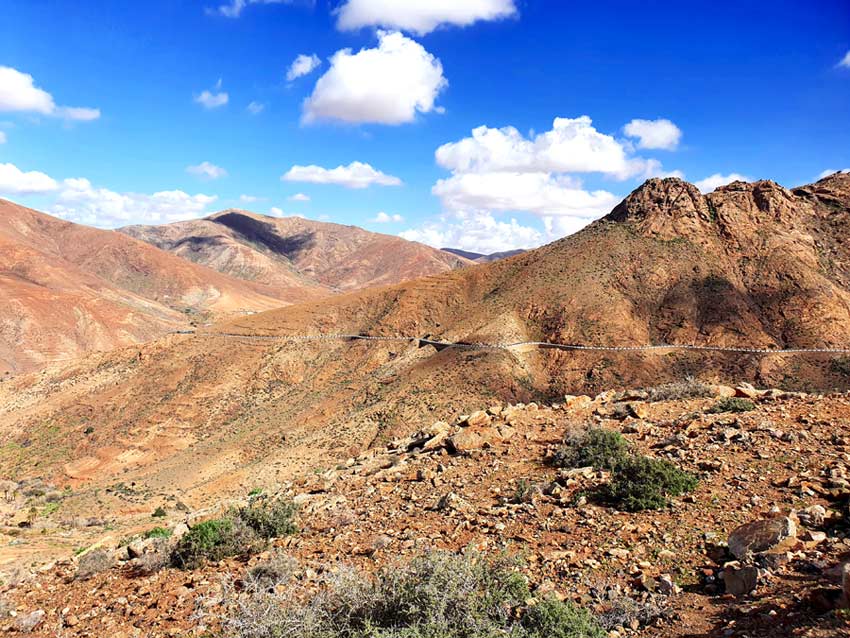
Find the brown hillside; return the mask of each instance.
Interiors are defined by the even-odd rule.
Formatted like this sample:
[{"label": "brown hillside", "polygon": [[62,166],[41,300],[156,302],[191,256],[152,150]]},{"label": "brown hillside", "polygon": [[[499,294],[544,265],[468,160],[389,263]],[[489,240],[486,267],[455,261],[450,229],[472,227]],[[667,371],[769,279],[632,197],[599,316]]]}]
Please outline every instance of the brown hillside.
[{"label": "brown hillside", "polygon": [[41,363],[146,340],[188,324],[187,313],[226,317],[239,312],[264,310],[317,297],[324,292],[317,286],[297,286],[277,288],[241,281],[192,263],[116,232],[100,230],[64,221],[0,199],[0,298],[4,302],[0,307],[0,372],[32,369]]},{"label": "brown hillside", "polygon": [[276,218],[238,210],[227,210],[204,219],[157,226],[129,226],[120,231],[186,258],[232,276],[273,286],[309,285],[343,291],[402,282],[409,279],[445,272],[472,263],[463,258],[393,236],[373,233],[357,227],[314,221],[296,217]]},{"label": "brown hillside", "polygon": [[766,385],[795,388],[849,387],[850,359],[826,355],[750,355],[661,351],[646,353],[584,353],[547,350],[507,351],[417,348],[416,343],[326,342],[297,344],[218,337],[212,331],[275,335],[357,332],[379,335],[430,335],[454,341],[517,341],[530,339],[616,345],[656,342],[759,346],[846,346],[850,341],[850,293],[847,289],[848,247],[845,238],[850,197],[850,176],[838,175],[792,192],[770,182],[736,183],[705,196],[679,179],[649,180],[608,216],[576,235],[510,259],[384,288],[347,294],[333,300],[290,307],[240,319],[201,335],[170,338],[136,349],[101,355],[48,376],[19,378],[0,386],[0,433],[16,444],[0,450],[0,463],[18,475],[40,473],[84,486],[134,480],[159,488],[170,485],[189,499],[202,499],[249,480],[275,480],[320,462],[326,464],[417,426],[434,411],[456,415],[492,400],[546,399],[572,392],[651,384],[691,374],[710,379],[745,378]]}]

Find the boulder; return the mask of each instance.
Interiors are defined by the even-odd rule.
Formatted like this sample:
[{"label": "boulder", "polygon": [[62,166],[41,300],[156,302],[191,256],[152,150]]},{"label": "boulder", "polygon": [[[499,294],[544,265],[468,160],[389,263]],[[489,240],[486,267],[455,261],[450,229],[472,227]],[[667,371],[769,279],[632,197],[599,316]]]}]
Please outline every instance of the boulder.
[{"label": "boulder", "polygon": [[589,396],[583,395],[576,396],[572,395],[565,395],[564,409],[569,410],[577,410],[587,408],[592,403],[593,399]]},{"label": "boulder", "polygon": [[759,399],[764,393],[748,383],[740,383],[735,388],[735,396],[751,399]]},{"label": "boulder", "polygon": [[468,454],[473,451],[481,449],[488,440],[479,433],[469,429],[464,429],[448,438],[448,443],[452,450],[459,454]]},{"label": "boulder", "polygon": [[740,526],[731,533],[728,540],[729,552],[738,559],[743,559],[752,555],[762,553],[781,548],[787,541],[795,539],[797,531],[795,523],[789,517],[779,517],[754,521]]},{"label": "boulder", "polygon": [[463,425],[471,427],[481,427],[489,425],[491,422],[491,417],[486,411],[476,411],[467,417]]},{"label": "boulder", "polygon": [[723,579],[727,593],[737,596],[743,596],[749,594],[757,588],[759,578],[759,571],[757,567],[750,565],[741,567],[729,563],[723,570]]}]

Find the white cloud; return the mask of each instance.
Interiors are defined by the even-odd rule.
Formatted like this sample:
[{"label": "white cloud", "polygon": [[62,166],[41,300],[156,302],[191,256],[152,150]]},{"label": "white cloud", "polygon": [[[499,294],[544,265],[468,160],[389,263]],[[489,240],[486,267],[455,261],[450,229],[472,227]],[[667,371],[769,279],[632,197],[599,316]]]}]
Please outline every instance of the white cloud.
[{"label": "white cloud", "polygon": [[826,177],[830,176],[836,173],[850,173],[850,168],[846,168],[844,169],[828,169],[823,171],[819,174],[818,179],[822,179]]},{"label": "white cloud", "polygon": [[519,248],[532,248],[544,243],[545,236],[537,229],[522,225],[515,219],[501,222],[488,213],[464,213],[459,215],[445,216],[435,222],[429,222],[416,229],[411,229],[398,233],[402,238],[427,244],[437,248],[453,248],[486,254]]},{"label": "white cloud", "polygon": [[5,132],[1,131],[0,132],[0,144],[5,144],[7,141],[7,137]]},{"label": "white cloud", "polygon": [[850,51],[848,51],[838,64],[838,66],[846,68],[850,68]]},{"label": "white cloud", "polygon": [[214,8],[207,8],[206,13],[213,15],[219,15],[230,18],[238,18],[247,6],[252,5],[290,4],[297,0],[229,0],[231,1]]},{"label": "white cloud", "polygon": [[300,202],[308,202],[312,199],[309,196],[303,193],[297,193],[287,198],[291,201]]},{"label": "white cloud", "polygon": [[423,36],[442,25],[467,26],[479,21],[489,21],[503,19],[517,15],[517,11],[514,0],[407,0],[403,2],[388,0],[347,0],[337,11],[337,27],[341,30],[355,30],[363,27],[378,26],[413,32]]},{"label": "white cloud", "polygon": [[61,190],[51,212],[61,217],[77,222],[93,225],[110,227],[132,223],[162,223],[196,218],[208,214],[207,207],[215,201],[218,197],[202,194],[190,195],[180,190],[162,191],[149,194],[115,192],[105,188],[95,188],[88,179],[81,178],[71,178],[63,181]]},{"label": "white cloud", "polygon": [[84,107],[75,107],[57,106],[51,94],[35,85],[34,80],[32,76],[7,66],[0,66],[0,112],[27,112],[62,118],[67,120],[90,121],[100,117],[99,109]]},{"label": "white cloud", "polygon": [[309,123],[319,120],[336,120],[351,123],[375,123],[395,125],[413,121],[418,113],[428,113],[435,110],[435,101],[438,95],[448,84],[440,61],[416,42],[397,32],[378,31],[378,48],[362,49],[355,54],[349,49],[340,50],[332,56],[330,69],[319,78],[311,96],[305,100],[303,107],[303,121]]},{"label": "white cloud", "polygon": [[625,125],[623,130],[626,136],[638,139],[638,148],[651,149],[674,150],[678,145],[682,136],[682,132],[674,123],[667,119],[648,120],[640,119],[634,119]]},{"label": "white cloud", "polygon": [[23,171],[13,164],[9,163],[0,163],[0,194],[12,195],[33,194],[49,192],[57,189],[58,185],[56,181],[46,174],[38,171]]},{"label": "white cloud", "polygon": [[725,175],[716,173],[694,183],[702,193],[707,193],[712,191],[719,187],[735,181],[743,181],[747,182],[752,181],[749,177],[736,173],[732,173]]},{"label": "white cloud", "polygon": [[374,223],[400,223],[404,221],[404,217],[399,214],[393,214],[391,215],[384,212],[379,212],[376,217],[369,220]]},{"label": "white cloud", "polygon": [[185,170],[189,173],[204,179],[213,180],[224,177],[228,174],[226,170],[207,161],[204,161],[197,165],[188,166]]},{"label": "white cloud", "polygon": [[226,105],[229,100],[229,94],[221,90],[222,86],[222,81],[220,78],[215,85],[214,92],[206,89],[194,97],[194,101],[207,109],[214,109]]},{"label": "white cloud", "polygon": [[273,216],[279,217],[283,217],[285,212],[281,209],[277,207],[271,207],[269,213]]},{"label": "white cloud", "polygon": [[334,184],[355,189],[365,188],[373,184],[385,186],[394,186],[401,185],[402,181],[397,177],[389,175],[375,169],[369,164],[355,161],[346,166],[339,166],[333,169],[329,169],[314,165],[304,166],[295,165],[280,178],[284,181],[323,184]]},{"label": "white cloud", "polygon": [[260,201],[266,198],[263,198],[246,194],[242,194],[239,198],[240,202],[245,203],[252,203]]},{"label": "white cloud", "polygon": [[303,54],[299,54],[292,63],[289,68],[286,75],[287,81],[291,82],[298,78],[305,76],[309,74],[321,65],[321,59],[315,54],[309,55]]},{"label": "white cloud", "polygon": [[447,179],[439,180],[433,188],[432,193],[440,198],[444,208],[449,211],[503,211],[507,212],[524,211],[543,217],[565,216],[589,221],[608,213],[620,200],[605,190],[591,191],[582,190],[580,181],[569,176],[559,176],[548,173],[526,173],[494,172],[457,174]]},{"label": "white cloud", "polygon": [[247,109],[249,113],[253,115],[257,115],[262,112],[265,108],[265,104],[253,101],[248,104]]},{"label": "white cloud", "polygon": [[504,172],[598,172],[621,179],[655,173],[661,168],[659,162],[630,156],[627,146],[609,135],[601,133],[594,128],[590,117],[583,116],[576,118],[555,118],[551,130],[526,139],[516,128],[510,126],[498,129],[482,126],[472,130],[472,136],[439,147],[436,152],[436,159],[439,165],[455,172],[471,173]]}]

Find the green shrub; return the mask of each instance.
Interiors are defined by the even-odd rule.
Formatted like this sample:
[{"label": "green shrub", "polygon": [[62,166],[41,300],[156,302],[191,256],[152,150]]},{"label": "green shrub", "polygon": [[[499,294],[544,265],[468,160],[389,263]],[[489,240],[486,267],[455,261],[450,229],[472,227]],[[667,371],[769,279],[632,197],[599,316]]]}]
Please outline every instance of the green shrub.
[{"label": "green shrub", "polygon": [[294,520],[298,508],[291,500],[279,498],[272,499],[260,496],[255,498],[247,505],[238,510],[237,515],[245,524],[256,532],[262,539],[269,539],[295,534],[298,530]]},{"label": "green shrub", "polygon": [[694,489],[698,482],[696,477],[680,469],[669,462],[642,456],[629,457],[614,470],[611,481],[604,490],[605,496],[619,509],[632,512],[666,507],[669,496],[679,496]]},{"label": "green shrub", "polygon": [[831,371],[834,373],[845,376],[850,377],[850,357],[841,357],[835,359],[831,361],[830,366]]},{"label": "green shrub", "polygon": [[152,513],[152,517],[157,518],[164,518],[166,515],[166,510],[162,507],[160,506],[155,509],[156,510]]},{"label": "green shrub", "polygon": [[526,608],[529,592],[525,580],[516,570],[516,563],[503,557],[490,559],[474,552],[459,554],[435,552],[420,556],[404,565],[382,568],[373,579],[353,571],[342,571],[331,577],[320,592],[306,600],[287,589],[280,593],[254,592],[248,601],[243,597],[226,623],[226,636],[234,638],[453,638],[602,638],[605,634],[591,616],[569,604],[547,599],[534,607]]},{"label": "green shrub", "polygon": [[254,553],[263,549],[265,545],[256,532],[239,519],[223,518],[204,521],[194,526],[179,540],[171,555],[171,561],[174,566],[186,569],[194,569],[201,566],[208,560],[216,561],[232,556]]},{"label": "green shrub", "polygon": [[599,470],[612,470],[624,461],[630,453],[630,444],[620,433],[613,430],[596,427],[592,427],[588,429],[568,432],[564,439],[564,443],[555,453],[553,462],[557,467],[572,468],[591,466]]},{"label": "green shrub", "polygon": [[142,535],[144,539],[157,538],[170,538],[172,534],[172,530],[167,528],[159,527],[155,527],[151,529],[146,531]]},{"label": "green shrub", "polygon": [[708,414],[729,413],[740,413],[755,410],[756,406],[751,400],[738,397],[727,397],[720,400],[707,410]]},{"label": "green shrub", "polygon": [[551,596],[533,606],[528,608],[521,622],[528,638],[605,638],[607,633],[589,612],[576,606],[569,602],[562,602]]}]

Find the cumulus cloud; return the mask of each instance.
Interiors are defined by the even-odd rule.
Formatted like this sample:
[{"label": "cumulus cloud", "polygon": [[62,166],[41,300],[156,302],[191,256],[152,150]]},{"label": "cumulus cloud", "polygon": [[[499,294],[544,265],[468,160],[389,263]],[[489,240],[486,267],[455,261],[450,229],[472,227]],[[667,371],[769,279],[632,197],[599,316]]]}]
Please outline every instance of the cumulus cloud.
[{"label": "cumulus cloud", "polygon": [[727,175],[723,175],[719,173],[716,173],[694,183],[702,193],[707,193],[712,191],[719,187],[735,181],[743,181],[748,182],[753,180],[746,176],[736,173],[731,173]]},{"label": "cumulus cloud", "polygon": [[305,76],[309,74],[321,65],[321,59],[315,54],[309,55],[303,54],[299,54],[292,63],[289,68],[286,75],[287,81],[291,82],[298,78]]},{"label": "cumulus cloud", "polygon": [[278,207],[271,207],[269,211],[271,216],[279,217],[283,217],[284,215],[284,211]]},{"label": "cumulus cloud", "polygon": [[839,61],[838,65],[839,67],[850,68],[850,51],[848,51],[843,58]]},{"label": "cumulus cloud", "polygon": [[638,148],[651,149],[672,150],[676,149],[683,133],[674,123],[667,119],[648,120],[642,119],[634,119],[625,125],[623,130],[626,136],[638,139]]},{"label": "cumulus cloud", "polygon": [[[213,15],[218,15],[229,18],[236,18],[240,17],[243,11],[250,5],[292,4],[296,3],[299,0],[231,0],[214,8],[207,8],[206,13]],[[309,4],[313,4],[314,0],[309,0]]]},{"label": "cumulus cloud", "polygon": [[297,193],[287,198],[291,201],[300,202],[308,202],[312,199],[309,196],[303,193]]},{"label": "cumulus cloud", "polygon": [[579,172],[597,172],[621,179],[654,174],[660,170],[660,162],[630,156],[627,146],[610,135],[599,132],[593,125],[590,117],[583,116],[576,118],[555,118],[552,129],[528,139],[514,127],[494,128],[480,126],[472,131],[472,136],[439,147],[435,153],[438,165],[455,172],[472,173],[507,172],[552,172],[556,173]]},{"label": "cumulus cloud", "polygon": [[508,221],[498,220],[490,213],[461,213],[454,215],[445,215],[437,221],[425,223],[418,228],[403,231],[399,234],[402,238],[427,244],[437,248],[453,248],[486,254],[521,248],[533,248],[544,242],[544,235],[537,229],[520,224],[517,220],[512,218]]},{"label": "cumulus cloud", "polygon": [[37,171],[23,171],[13,164],[9,163],[0,163],[0,194],[11,195],[20,195],[44,193],[56,190],[58,186],[57,182],[45,173]]},{"label": "cumulus cloud", "polygon": [[162,223],[196,218],[208,214],[207,207],[215,201],[218,197],[202,194],[191,195],[179,190],[156,192],[152,194],[134,193],[120,193],[104,188],[94,187],[89,180],[82,178],[64,179],[56,202],[51,209],[52,213],[69,220],[98,226],[111,227],[133,223]]},{"label": "cumulus cloud", "polygon": [[91,121],[99,118],[101,113],[97,108],[58,106],[55,102],[53,96],[46,91],[36,86],[32,76],[7,66],[0,66],[0,112],[26,112],[78,121]]},{"label": "cumulus cloud", "polygon": [[186,171],[191,174],[202,178],[203,179],[214,180],[224,177],[228,174],[226,170],[207,161],[204,161],[197,165],[187,166]]},{"label": "cumulus cloud", "polygon": [[221,90],[222,86],[222,79],[219,79],[217,82],[213,91],[205,90],[194,97],[194,101],[207,109],[214,109],[226,105],[229,100],[229,94]]},{"label": "cumulus cloud", "polygon": [[399,178],[382,172],[373,168],[370,164],[356,161],[346,166],[340,166],[330,169],[314,165],[304,166],[295,165],[291,168],[281,177],[282,181],[340,185],[347,188],[362,189],[374,184],[385,186],[397,186],[403,183]]},{"label": "cumulus cloud", "polygon": [[404,217],[399,214],[388,214],[384,212],[379,212],[376,216],[369,221],[376,223],[399,223],[404,221]]},{"label": "cumulus cloud", "polygon": [[448,25],[464,27],[479,21],[492,21],[516,16],[518,12],[514,0],[406,0],[402,2],[395,2],[384,0],[347,0],[337,11],[337,27],[341,30],[354,30],[364,27],[386,27],[415,33],[422,35],[429,33],[439,27]]},{"label": "cumulus cloud", "polygon": [[248,112],[253,115],[257,115],[262,112],[265,108],[265,104],[254,101],[251,101],[246,108]]},{"label": "cumulus cloud", "polygon": [[439,109],[435,105],[436,96],[449,84],[443,75],[442,63],[421,45],[398,32],[378,31],[378,48],[362,49],[355,54],[349,49],[340,50],[331,57],[329,70],[319,78],[310,97],[304,101],[302,121],[309,123],[319,120],[334,120],[351,123],[375,123],[396,125],[413,121],[418,113],[427,113]]},{"label": "cumulus cloud", "polygon": [[836,173],[850,173],[850,168],[846,168],[844,169],[828,169],[823,171],[819,174],[818,179],[822,179],[826,177],[830,176]]},{"label": "cumulus cloud", "polygon": [[265,198],[263,198],[246,194],[242,194],[239,198],[240,202],[245,203],[252,203],[260,201]]},{"label": "cumulus cloud", "polygon": [[457,174],[447,179],[439,180],[433,188],[432,193],[440,198],[444,208],[451,211],[525,211],[542,217],[565,216],[584,219],[589,221],[605,214],[618,202],[618,198],[605,190],[587,191],[582,188],[580,181],[572,177],[540,173],[493,172],[489,173],[471,173]]}]

